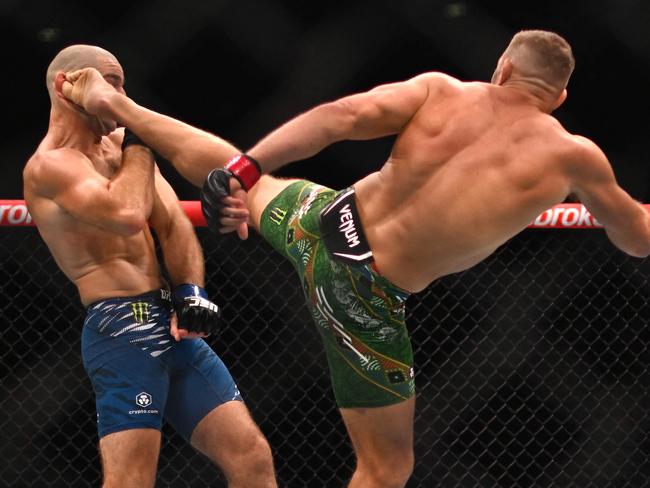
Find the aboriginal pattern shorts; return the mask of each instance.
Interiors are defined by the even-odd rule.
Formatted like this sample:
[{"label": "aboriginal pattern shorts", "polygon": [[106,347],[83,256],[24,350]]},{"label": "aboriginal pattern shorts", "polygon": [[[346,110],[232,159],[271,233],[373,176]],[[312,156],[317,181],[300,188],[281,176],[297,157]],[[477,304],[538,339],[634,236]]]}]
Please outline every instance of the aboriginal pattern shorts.
[{"label": "aboriginal pattern shorts", "polygon": [[339,408],[380,407],[402,402],[415,394],[412,347],[405,324],[405,303],[409,294],[391,283],[375,271],[371,263],[361,264],[348,264],[334,258],[326,248],[320,226],[320,213],[342,193],[304,180],[298,180],[287,187],[270,202],[263,212],[260,229],[262,235],[275,249],[290,260],[299,274],[310,312],[325,345],[334,394]]}]

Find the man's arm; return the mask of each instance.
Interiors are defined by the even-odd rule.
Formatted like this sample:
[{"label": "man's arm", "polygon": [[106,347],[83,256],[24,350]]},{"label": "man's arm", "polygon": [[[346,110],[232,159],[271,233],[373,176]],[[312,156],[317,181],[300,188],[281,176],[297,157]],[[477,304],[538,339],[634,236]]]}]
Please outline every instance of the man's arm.
[{"label": "man's arm", "polygon": [[632,199],[617,183],[611,165],[601,150],[590,141],[582,139],[579,159],[573,167],[573,186],[572,190],[595,218],[603,225],[608,236],[612,243],[624,252],[634,257],[647,257],[650,253],[650,215],[641,204]]},{"label": "man's arm", "polygon": [[174,191],[157,169],[155,179],[155,203],[149,222],[158,237],[166,268],[174,286],[186,283],[192,283],[204,287],[204,258],[200,244],[190,221],[182,208]]},{"label": "man's arm", "polygon": [[107,179],[96,171],[87,157],[78,151],[66,148],[53,151],[37,156],[26,178],[34,193],[52,200],[60,207],[79,220],[121,235],[132,235],[143,229],[152,210],[153,196],[154,165],[152,153],[147,148],[137,145],[125,147],[120,167],[112,179]]},{"label": "man's arm", "polygon": [[139,105],[105,81],[98,71],[91,67],[71,73],[63,74],[57,80],[56,86],[65,98],[84,108],[88,113],[117,121],[131,130],[150,147],[170,162],[181,175],[196,186],[201,187],[211,169],[222,166],[240,151],[230,143],[214,135],[167,116],[155,112]]},{"label": "man's arm", "polygon": [[403,82],[381,85],[367,92],[348,96],[335,101],[320,105],[298,116],[272,132],[246,153],[258,160],[264,172],[270,172],[290,162],[309,158],[333,143],[344,140],[359,140],[372,139],[399,133],[424,103],[430,92],[437,90],[437,86],[446,76],[435,73],[427,73]]},{"label": "man's arm", "polygon": [[204,289],[204,260],[203,253],[193,227],[182,208],[171,186],[165,181],[160,172],[156,171],[156,195],[150,223],[157,235],[167,271],[172,281],[172,299],[176,313],[172,320],[170,333],[177,340],[204,337],[217,328],[220,314],[219,308],[208,299],[207,293]]}]

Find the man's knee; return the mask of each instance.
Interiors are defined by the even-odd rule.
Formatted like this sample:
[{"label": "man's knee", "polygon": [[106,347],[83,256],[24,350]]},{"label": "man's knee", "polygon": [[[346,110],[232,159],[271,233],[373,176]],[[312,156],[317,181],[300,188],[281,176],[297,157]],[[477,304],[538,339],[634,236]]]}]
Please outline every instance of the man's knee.
[{"label": "man's knee", "polygon": [[270,446],[264,436],[260,432],[260,435],[251,440],[248,444],[246,450],[240,450],[232,456],[231,461],[228,467],[224,467],[224,472],[229,482],[229,486],[244,487],[262,487],[267,488],[276,487],[274,468]]},{"label": "man's knee", "polygon": [[271,449],[265,437],[260,433],[251,443],[249,450],[242,456],[242,463],[246,464],[248,472],[261,474],[266,473],[273,473],[273,463]]},{"label": "man's knee", "polygon": [[412,448],[405,446],[403,448],[395,451],[389,456],[377,456],[372,459],[358,459],[357,469],[358,475],[364,479],[368,480],[368,486],[386,488],[400,488],[404,487],[411,476],[414,468],[414,456]]}]

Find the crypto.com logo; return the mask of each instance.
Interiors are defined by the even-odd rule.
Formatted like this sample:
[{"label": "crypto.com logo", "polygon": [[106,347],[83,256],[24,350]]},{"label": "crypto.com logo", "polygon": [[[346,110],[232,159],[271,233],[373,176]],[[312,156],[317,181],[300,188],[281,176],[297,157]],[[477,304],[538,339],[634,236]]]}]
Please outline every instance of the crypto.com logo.
[{"label": "crypto.com logo", "polygon": [[149,394],[145,392],[140,392],[136,397],[136,404],[141,407],[148,407],[152,402],[152,396]]}]

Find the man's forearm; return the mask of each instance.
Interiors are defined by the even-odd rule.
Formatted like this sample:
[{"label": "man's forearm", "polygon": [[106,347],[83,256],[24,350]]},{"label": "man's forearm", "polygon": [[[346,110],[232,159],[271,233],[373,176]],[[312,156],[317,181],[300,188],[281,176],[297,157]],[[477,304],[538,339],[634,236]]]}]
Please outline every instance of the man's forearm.
[{"label": "man's forearm", "polygon": [[185,178],[197,186],[201,186],[210,171],[216,167],[222,166],[231,158],[240,151],[230,143],[214,135],[167,116],[155,112],[139,105],[124,95],[115,93],[107,103],[107,108],[110,112],[111,117],[130,129],[150,147],[173,164],[176,170]]},{"label": "man's forearm", "polygon": [[348,121],[338,104],[323,104],[300,115],[273,131],[254,146],[247,153],[259,162],[264,172],[271,172],[288,163],[308,158],[315,155],[329,145],[342,139],[347,130]]},{"label": "man's forearm", "polygon": [[154,199],[154,161],[150,150],[141,146],[134,145],[126,148],[123,154],[121,166],[108,184],[108,196],[113,203],[114,213],[118,218],[114,220],[118,231],[130,233],[138,231],[144,226],[151,213]]},{"label": "man's forearm", "polygon": [[164,232],[157,232],[164,259],[165,265],[174,286],[185,283],[190,283],[203,287],[205,278],[204,273],[204,258],[202,250],[191,223],[184,215],[173,216]]}]

